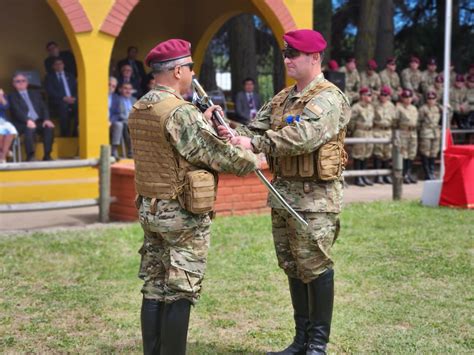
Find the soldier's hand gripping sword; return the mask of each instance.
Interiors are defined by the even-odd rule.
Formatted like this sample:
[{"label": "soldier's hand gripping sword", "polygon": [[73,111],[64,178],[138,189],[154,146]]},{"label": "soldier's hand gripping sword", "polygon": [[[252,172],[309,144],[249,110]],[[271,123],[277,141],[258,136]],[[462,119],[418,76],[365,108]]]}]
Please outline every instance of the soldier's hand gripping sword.
[{"label": "soldier's hand gripping sword", "polygon": [[[261,170],[257,169],[255,171],[256,174],[272,195],[279,202],[282,207],[286,210],[304,227],[308,227],[308,223],[291,207],[279,193],[271,184],[264,175]],[[198,104],[204,108],[207,108],[213,105],[213,103],[211,99],[204,90],[196,78],[193,78],[192,84],[196,95],[196,99]],[[228,125],[220,113],[216,110],[213,114],[218,123],[226,128],[232,137],[236,136],[233,131]]]}]

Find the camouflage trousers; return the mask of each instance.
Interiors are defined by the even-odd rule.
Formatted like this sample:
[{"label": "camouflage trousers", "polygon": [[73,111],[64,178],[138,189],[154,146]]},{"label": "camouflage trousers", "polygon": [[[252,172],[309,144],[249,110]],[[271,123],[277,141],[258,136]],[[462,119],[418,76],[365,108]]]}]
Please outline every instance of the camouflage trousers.
[{"label": "camouflage trousers", "polygon": [[315,212],[299,212],[309,224],[309,228],[305,229],[285,210],[281,209],[272,209],[272,229],[276,253],[279,265],[289,277],[296,278],[301,280],[306,283],[310,282],[315,279],[327,269],[333,267],[333,262],[330,256],[330,250],[338,235],[340,227],[339,222],[339,214],[335,213]]},{"label": "camouflage trousers", "polygon": [[408,131],[410,130],[400,130],[400,149],[403,159],[407,159],[414,160],[416,156],[417,150],[417,130]]},{"label": "camouflage trousers", "polygon": [[[390,160],[392,157],[392,144],[374,144],[374,148],[373,152],[374,156],[382,160]],[[392,138],[392,130],[390,129],[374,129],[373,132],[373,137],[376,138]]]},{"label": "camouflage trousers", "polygon": [[440,150],[441,140],[441,133],[439,129],[435,129],[425,130],[422,129],[420,132],[419,142],[420,140],[420,154],[427,157],[436,158]]},{"label": "camouflage trousers", "polygon": [[197,301],[200,294],[207,261],[207,257],[210,240],[210,232],[211,220],[208,214],[193,214],[183,209],[176,200],[159,200],[153,210],[150,198],[144,198],[139,208],[139,219],[144,232],[144,241],[140,250],[141,258],[139,276],[144,282],[142,292],[145,298],[170,303],[182,298],[187,299],[193,303]]},{"label": "camouflage trousers", "polygon": [[[352,157],[353,159],[357,159],[364,160],[371,157],[373,152],[374,144],[370,143],[365,143],[363,144],[354,144],[352,150]],[[372,136],[372,130],[366,130],[356,129],[354,132],[353,137],[356,138],[371,138]]]}]

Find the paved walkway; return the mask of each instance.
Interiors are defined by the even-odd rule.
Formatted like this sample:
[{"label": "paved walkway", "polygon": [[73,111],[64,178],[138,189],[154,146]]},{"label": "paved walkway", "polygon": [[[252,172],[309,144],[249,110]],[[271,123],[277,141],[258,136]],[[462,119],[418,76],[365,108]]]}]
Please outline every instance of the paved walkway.
[{"label": "paved walkway", "polygon": [[[32,231],[48,229],[93,228],[109,226],[110,224],[105,225],[98,223],[98,207],[87,207],[85,208],[79,208],[48,211],[33,212],[7,213],[0,214],[0,235],[16,233],[22,231]],[[392,185],[375,185],[372,187],[359,187],[352,185],[345,189],[345,197],[344,199],[346,203],[357,202],[366,202],[378,200],[392,200]],[[423,185],[421,181],[419,184],[403,185],[403,198],[411,200],[421,200]],[[116,226],[124,223],[112,223]]]}]

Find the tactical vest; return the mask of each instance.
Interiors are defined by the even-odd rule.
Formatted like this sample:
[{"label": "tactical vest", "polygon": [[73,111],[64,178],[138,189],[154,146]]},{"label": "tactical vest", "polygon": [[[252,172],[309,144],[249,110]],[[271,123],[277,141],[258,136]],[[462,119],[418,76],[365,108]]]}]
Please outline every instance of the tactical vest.
[{"label": "tactical vest", "polygon": [[166,124],[172,113],[178,108],[190,104],[176,97],[170,97],[156,103],[150,103],[138,101],[134,104],[129,117],[129,128],[131,137],[133,141],[133,150],[135,165],[135,183],[137,192],[140,196],[161,199],[175,199],[182,193],[186,173],[196,169],[179,155],[175,152],[166,135]]},{"label": "tactical vest", "polygon": [[[311,153],[296,156],[278,157],[273,157],[267,154],[267,161],[271,172],[275,175],[291,180],[314,181],[330,181],[335,180],[341,176],[347,161],[347,154],[344,149],[344,141],[346,130],[342,129],[338,134],[329,141]],[[335,88],[339,93],[340,91],[335,85],[328,81],[317,84],[314,88],[309,90],[296,101],[289,110],[286,109],[288,97],[293,87],[288,87],[275,96],[272,102],[271,114],[270,119],[271,129],[276,131],[281,129],[288,125],[285,118],[290,115],[294,116],[301,115],[306,105],[317,95],[323,91],[330,88]]]}]

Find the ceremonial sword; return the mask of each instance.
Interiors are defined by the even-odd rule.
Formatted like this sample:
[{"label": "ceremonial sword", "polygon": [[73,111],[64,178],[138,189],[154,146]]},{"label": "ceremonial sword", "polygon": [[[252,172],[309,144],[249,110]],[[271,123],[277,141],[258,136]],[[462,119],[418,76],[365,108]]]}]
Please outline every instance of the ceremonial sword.
[{"label": "ceremonial sword", "polygon": [[[294,210],[280,194],[271,184],[259,168],[254,170],[255,173],[271,194],[285,210],[287,210],[303,227],[308,227],[308,223]],[[213,103],[211,99],[204,90],[196,78],[193,78],[192,84],[195,91],[198,97],[199,104],[207,108],[213,105]],[[233,131],[228,125],[219,111],[215,110],[213,114],[219,123],[220,125],[224,126],[232,137],[236,137]]]}]

